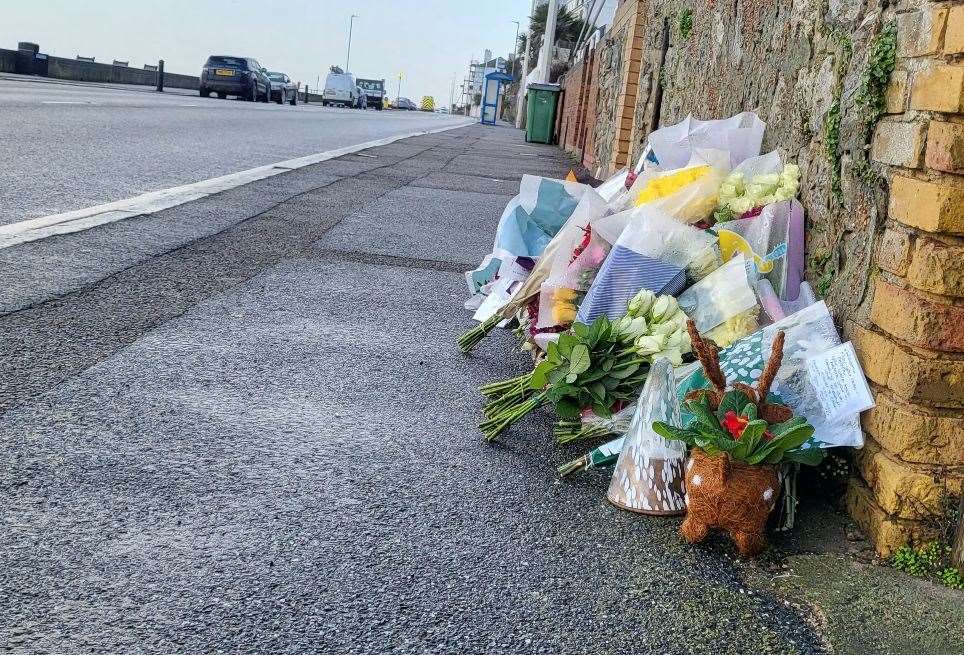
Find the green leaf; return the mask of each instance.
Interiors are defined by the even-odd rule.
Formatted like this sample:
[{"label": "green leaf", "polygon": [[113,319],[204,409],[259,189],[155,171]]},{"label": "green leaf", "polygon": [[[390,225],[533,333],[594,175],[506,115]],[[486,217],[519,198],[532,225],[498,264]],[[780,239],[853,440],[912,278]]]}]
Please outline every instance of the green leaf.
[{"label": "green leaf", "polygon": [[622,385],[622,380],[613,377],[610,375],[602,380],[602,384],[606,387],[607,390],[614,390],[618,388]]},{"label": "green leaf", "polygon": [[593,403],[592,408],[593,412],[599,416],[604,418],[608,418],[612,416],[612,413],[609,407],[600,403]]},{"label": "green leaf", "polygon": [[569,373],[577,375],[584,372],[590,368],[590,361],[589,350],[585,344],[579,344],[573,347],[570,362]]},{"label": "green leaf", "polygon": [[787,421],[772,425],[769,430],[774,437],[781,437],[791,429],[797,426],[806,424],[806,419],[801,416],[795,416]]},{"label": "green leaf", "polygon": [[617,379],[622,379],[630,377],[638,371],[640,367],[639,363],[613,369],[609,372],[610,377]]},{"label": "green leaf", "polygon": [[733,451],[733,457],[745,461],[755,451],[762,440],[763,435],[768,427],[766,422],[762,420],[754,420],[747,424],[739,440],[739,447]]},{"label": "green leaf", "polygon": [[571,357],[571,353],[574,346],[579,343],[578,339],[570,333],[561,333],[557,342],[557,345],[559,352],[563,357],[567,358]]},{"label": "green leaf", "polygon": [[756,405],[752,403],[747,403],[743,410],[742,416],[746,417],[748,420],[753,421],[757,419],[758,409]]},{"label": "green leaf", "polygon": [[589,391],[596,401],[600,402],[604,402],[606,398],[607,390],[605,386],[602,383],[596,382],[587,387]]},{"label": "green leaf", "polygon": [[563,418],[575,418],[579,416],[581,411],[581,407],[571,399],[563,398],[555,403],[555,409],[558,415]]},{"label": "green leaf", "polygon": [[802,424],[791,428],[779,437],[775,437],[770,443],[776,443],[781,450],[786,451],[800,447],[810,439],[814,433],[814,427],[808,424]]},{"label": "green leaf", "polygon": [[572,330],[576,337],[577,337],[581,340],[585,340],[589,334],[589,326],[582,323],[574,323],[572,326]]},{"label": "green leaf", "polygon": [[692,431],[672,426],[663,422],[654,422],[652,428],[655,433],[667,440],[678,440],[683,441],[691,446],[695,444],[696,434]]},{"label": "green leaf", "polygon": [[814,447],[804,448],[791,450],[784,453],[782,462],[793,462],[813,466],[820,464],[823,460],[826,454],[822,448]]},{"label": "green leaf", "polygon": [[686,407],[689,412],[696,416],[700,429],[705,429],[710,433],[722,436],[726,436],[725,432],[721,427],[719,421],[710,409],[708,404],[705,400],[701,402],[697,401],[691,401],[686,403]]},{"label": "green leaf", "polygon": [[578,377],[578,374],[572,372],[568,372],[565,378],[566,383],[571,384],[575,383]]},{"label": "green leaf", "polygon": [[608,372],[612,369],[615,359],[610,357],[604,360],[600,368],[603,372]]},{"label": "green leaf", "polygon": [[555,385],[559,383],[565,379],[568,373],[566,369],[558,366],[555,366],[548,374],[549,385]]},{"label": "green leaf", "polygon": [[750,399],[747,396],[744,392],[737,390],[732,390],[724,394],[716,414],[719,420],[723,419],[728,411],[733,411],[738,414]]},{"label": "green leaf", "polygon": [[530,379],[529,387],[536,390],[541,389],[548,384],[548,373],[556,367],[551,361],[543,360],[534,370]]},{"label": "green leaf", "polygon": [[547,347],[547,360],[556,363],[560,363],[563,359],[560,354],[558,346],[555,341],[549,341]]}]

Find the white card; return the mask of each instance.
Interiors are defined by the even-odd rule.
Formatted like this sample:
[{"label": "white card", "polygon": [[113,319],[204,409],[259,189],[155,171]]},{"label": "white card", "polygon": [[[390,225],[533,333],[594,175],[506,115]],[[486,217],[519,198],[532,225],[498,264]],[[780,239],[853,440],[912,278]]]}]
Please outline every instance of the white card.
[{"label": "white card", "polygon": [[806,364],[809,381],[816,393],[825,416],[828,421],[836,420],[848,414],[853,415],[874,407],[875,404],[868,384],[851,342],[846,342],[808,360]]}]

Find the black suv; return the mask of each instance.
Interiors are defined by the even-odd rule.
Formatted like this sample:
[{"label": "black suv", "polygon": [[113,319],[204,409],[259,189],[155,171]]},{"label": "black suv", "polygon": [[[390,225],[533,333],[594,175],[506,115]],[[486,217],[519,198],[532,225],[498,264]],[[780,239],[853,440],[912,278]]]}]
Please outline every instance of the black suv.
[{"label": "black suv", "polygon": [[199,89],[201,97],[208,97],[213,92],[221,98],[233,95],[246,100],[268,102],[270,98],[271,86],[265,70],[255,59],[242,57],[226,56],[210,56],[202,69]]}]

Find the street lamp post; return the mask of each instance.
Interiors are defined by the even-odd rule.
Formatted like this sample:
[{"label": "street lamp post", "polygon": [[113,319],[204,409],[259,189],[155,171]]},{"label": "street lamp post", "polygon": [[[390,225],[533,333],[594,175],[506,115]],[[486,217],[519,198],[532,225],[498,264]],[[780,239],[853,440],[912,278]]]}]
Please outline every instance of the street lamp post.
[{"label": "street lamp post", "polygon": [[514,73],[516,65],[516,60],[518,57],[518,38],[520,30],[520,21],[512,21],[516,26],[516,32],[515,39],[513,43],[512,58],[512,64],[510,76],[514,82]]},{"label": "street lamp post", "polygon": [[347,52],[345,72],[347,73],[350,72],[350,61],[351,45],[352,37],[353,23],[353,19],[360,16],[353,14],[350,17],[349,31]]},{"label": "street lamp post", "polygon": [[403,73],[399,73],[398,78],[398,82],[396,100],[396,109],[398,106],[398,102],[400,99],[400,92],[401,82],[403,77]]}]

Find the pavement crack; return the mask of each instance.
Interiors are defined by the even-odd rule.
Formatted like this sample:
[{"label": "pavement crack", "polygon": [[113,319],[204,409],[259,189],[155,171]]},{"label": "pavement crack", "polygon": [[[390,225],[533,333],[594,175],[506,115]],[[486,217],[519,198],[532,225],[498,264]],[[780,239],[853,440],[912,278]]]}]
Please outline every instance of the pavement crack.
[{"label": "pavement crack", "polygon": [[414,258],[384,254],[368,253],[356,251],[345,251],[333,249],[325,249],[312,254],[318,257],[332,259],[339,261],[419,269],[461,273],[467,270],[471,270],[475,265],[470,263]]}]

